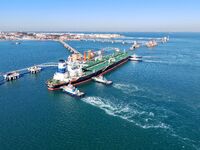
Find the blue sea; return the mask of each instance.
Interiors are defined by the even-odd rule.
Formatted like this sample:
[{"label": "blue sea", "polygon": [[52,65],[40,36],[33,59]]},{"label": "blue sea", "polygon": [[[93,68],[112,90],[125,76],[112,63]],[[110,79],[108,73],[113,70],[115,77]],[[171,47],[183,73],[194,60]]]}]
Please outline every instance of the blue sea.
[{"label": "blue sea", "polygon": [[[135,51],[137,55],[143,56],[143,62],[139,63],[129,62],[105,76],[106,78],[113,81],[113,85],[107,86],[98,83],[92,82],[79,86],[79,90],[85,92],[86,96],[81,99],[76,99],[67,95],[61,91],[48,91],[44,82],[52,77],[56,69],[55,67],[45,69],[40,73],[36,75],[32,75],[28,74],[24,75],[18,80],[0,85],[0,150],[67,150],[72,149],[125,150],[200,150],[200,33],[119,33],[126,36],[125,40],[134,39],[141,41],[170,35],[170,41],[164,44],[160,44],[154,48],[141,47]],[[60,59],[66,59],[70,54],[60,43],[52,41],[23,41],[18,45],[11,41],[0,41],[0,73],[23,68],[37,64],[52,62],[56,62]],[[123,50],[129,48],[131,44],[85,41],[70,41],[69,44],[81,52],[88,49],[97,50],[107,47],[117,47]]]}]

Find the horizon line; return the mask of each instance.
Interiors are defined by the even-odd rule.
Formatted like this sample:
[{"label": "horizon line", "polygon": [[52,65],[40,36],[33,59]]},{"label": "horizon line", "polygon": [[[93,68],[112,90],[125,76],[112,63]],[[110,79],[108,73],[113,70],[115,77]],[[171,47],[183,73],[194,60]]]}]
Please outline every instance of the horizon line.
[{"label": "horizon line", "polygon": [[73,32],[78,33],[83,32],[87,32],[91,33],[92,32],[99,33],[97,32],[102,33],[132,33],[130,32],[135,33],[200,33],[200,31],[97,31],[79,30],[81,31],[76,30],[72,31],[74,30],[62,30],[64,31],[57,30],[59,31],[53,30],[31,30],[33,31],[29,30],[0,30],[0,32],[48,32],[57,33],[55,32],[60,33],[68,32],[71,33]]}]

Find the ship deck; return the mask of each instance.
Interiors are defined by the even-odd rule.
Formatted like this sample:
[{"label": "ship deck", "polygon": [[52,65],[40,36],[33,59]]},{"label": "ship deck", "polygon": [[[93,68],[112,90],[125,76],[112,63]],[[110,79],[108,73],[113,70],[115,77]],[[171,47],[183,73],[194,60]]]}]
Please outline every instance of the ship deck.
[{"label": "ship deck", "polygon": [[[124,59],[128,57],[129,57],[128,53],[118,52],[117,53],[110,55],[104,56],[102,60],[94,61],[96,60],[91,60],[86,63],[87,66],[83,67],[84,75],[85,76],[87,76],[95,72],[105,69],[111,65]],[[60,81],[52,79],[47,81],[49,82],[49,83],[53,85],[64,84],[65,82]],[[116,61],[110,62],[109,62],[110,59],[114,59]]]},{"label": "ship deck", "polygon": [[[102,59],[104,60],[98,61],[95,62],[94,60],[87,63],[89,65],[83,69],[87,71],[83,72],[86,74],[84,75],[88,75],[94,72],[98,71],[107,67],[113,64],[114,63],[119,61],[129,56],[128,55],[127,53],[123,53],[119,52],[121,53],[117,53],[113,55],[106,56]],[[115,61],[111,62],[108,61],[111,59],[115,59]]]}]

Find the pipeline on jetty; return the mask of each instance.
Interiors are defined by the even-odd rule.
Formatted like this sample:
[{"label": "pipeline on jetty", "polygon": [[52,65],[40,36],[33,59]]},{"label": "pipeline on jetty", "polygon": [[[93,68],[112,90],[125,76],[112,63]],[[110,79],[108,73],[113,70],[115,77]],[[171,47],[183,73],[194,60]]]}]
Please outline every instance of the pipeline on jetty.
[{"label": "pipeline on jetty", "polygon": [[159,43],[159,42],[168,41],[169,39],[169,37],[156,38],[154,37],[148,38],[142,37],[144,38],[134,38],[118,39],[81,39],[81,41],[87,41],[96,42],[100,42],[105,43],[103,42],[112,43],[118,43],[127,44],[131,44],[135,42],[136,41],[138,42],[136,43],[144,44],[144,46],[146,42],[150,40],[153,40]]},{"label": "pipeline on jetty", "polygon": [[134,38],[118,39],[80,39],[83,41],[99,42],[103,42],[103,43],[105,42],[114,44],[114,43],[131,44],[132,44],[130,48],[130,50],[133,50],[140,47],[141,46],[145,46],[149,48],[150,48],[154,47],[158,45],[158,43],[165,43],[169,41],[169,35],[168,37],[164,37],[158,38],[153,37],[151,38],[152,37],[147,38],[143,37],[139,38]]},{"label": "pipeline on jetty", "polygon": [[[45,63],[37,65],[33,65],[35,66],[42,67],[42,68],[51,67],[57,67],[58,63],[52,62],[48,63]],[[5,73],[1,73],[0,75],[4,75],[9,73],[12,72],[24,72],[25,70],[25,72],[29,70],[27,69],[31,67],[27,67],[25,68],[16,70],[7,72]]]},{"label": "pipeline on jetty", "polygon": [[[30,74],[35,74],[39,72],[45,68],[50,67],[57,67],[58,65],[58,63],[52,62],[48,62],[50,63],[45,63],[36,65],[29,67],[24,68],[16,70],[3,73],[0,72],[0,85],[6,82],[7,81],[15,80],[19,78],[25,74],[32,73]],[[60,43],[64,45],[63,46],[71,52],[71,53],[78,54],[82,57],[83,55],[78,51],[62,40],[59,40]]]},{"label": "pipeline on jetty", "polygon": [[82,55],[79,51],[72,47],[68,44],[62,40],[59,40],[60,43],[64,45],[63,46],[67,49],[72,53],[79,54],[82,56]]},{"label": "pipeline on jetty", "polygon": [[[58,65],[59,64],[54,62],[50,62],[48,63],[44,63],[36,65],[33,66],[20,69],[7,72],[3,73],[0,73],[0,77],[2,77],[2,79],[0,81],[0,85],[4,83],[6,81],[15,80],[19,78],[21,76],[25,74],[32,73],[32,71],[30,71],[30,68],[34,69],[35,67],[36,71],[35,69],[35,73],[37,73],[42,69],[44,69],[50,67],[57,67]],[[37,70],[38,69],[40,70]]]}]

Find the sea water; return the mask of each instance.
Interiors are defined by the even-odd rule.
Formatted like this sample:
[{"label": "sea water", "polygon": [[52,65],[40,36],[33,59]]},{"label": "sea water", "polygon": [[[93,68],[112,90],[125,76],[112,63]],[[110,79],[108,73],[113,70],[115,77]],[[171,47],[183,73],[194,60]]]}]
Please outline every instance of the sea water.
[{"label": "sea water", "polygon": [[[86,93],[85,97],[81,99],[76,99],[71,97],[60,91],[48,91],[44,82],[52,77],[57,68],[54,67],[46,69],[36,75],[32,75],[28,74],[23,76],[18,80],[0,85],[0,149],[4,150],[51,149],[129,149],[138,149],[142,150],[153,149],[181,149],[196,150],[200,148],[200,45],[200,33],[120,33],[126,36],[126,39],[132,39],[143,41],[159,37],[170,36],[170,41],[164,44],[160,44],[154,48],[141,47],[135,51],[137,55],[143,56],[143,63],[128,62],[104,77],[113,81],[113,85],[107,86],[92,81],[86,84],[79,86],[80,90]],[[60,43],[51,41],[22,41],[20,45],[16,45],[10,41],[0,41],[0,72],[5,72],[47,62],[56,62],[60,59],[67,59],[69,53]],[[81,52],[89,49],[98,50],[107,47],[117,47],[123,50],[129,48],[131,44],[85,41],[70,41],[69,44]]]}]

